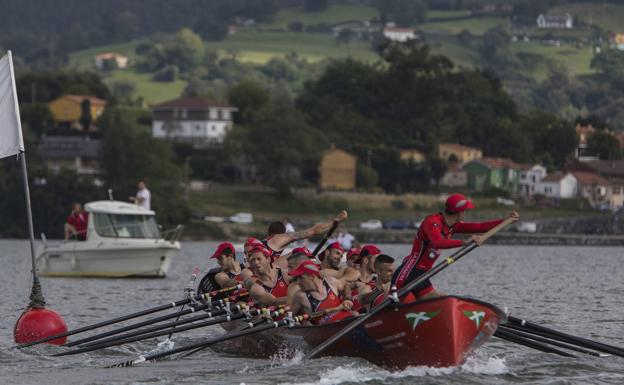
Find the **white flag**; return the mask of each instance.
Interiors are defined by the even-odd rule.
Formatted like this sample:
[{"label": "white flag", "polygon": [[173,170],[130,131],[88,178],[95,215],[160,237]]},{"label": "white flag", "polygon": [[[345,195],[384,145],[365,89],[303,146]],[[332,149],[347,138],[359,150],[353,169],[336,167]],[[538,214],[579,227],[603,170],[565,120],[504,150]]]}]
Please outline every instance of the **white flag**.
[{"label": "white flag", "polygon": [[15,155],[24,151],[24,146],[18,105],[12,61],[10,50],[5,56],[0,59],[0,159],[8,156]]}]

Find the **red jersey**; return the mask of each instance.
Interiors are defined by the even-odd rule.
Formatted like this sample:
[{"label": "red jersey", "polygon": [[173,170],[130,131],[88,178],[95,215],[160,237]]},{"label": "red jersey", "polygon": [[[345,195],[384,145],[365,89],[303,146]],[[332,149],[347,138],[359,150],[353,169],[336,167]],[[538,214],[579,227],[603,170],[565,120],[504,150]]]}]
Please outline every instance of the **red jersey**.
[{"label": "red jersey", "polygon": [[87,215],[84,211],[76,214],[70,215],[67,219],[67,223],[71,225],[75,228],[78,235],[84,237],[86,236],[87,228]]},{"label": "red jersey", "polygon": [[288,285],[283,276],[282,270],[278,268],[277,271],[277,279],[275,285],[272,287],[267,286],[261,281],[256,278],[256,282],[263,287],[266,291],[274,296],[274,297],[279,298],[286,297],[288,293]]},{"label": "red jersey", "polygon": [[451,239],[454,233],[485,233],[503,221],[498,220],[476,223],[458,222],[450,226],[445,222],[442,212],[428,216],[422,223],[413,242],[412,250],[407,259],[416,261],[416,267],[422,270],[429,270],[440,255],[439,249],[447,249],[461,247],[464,243],[460,240],[455,240]]},{"label": "red jersey", "polygon": [[[343,301],[334,291],[324,278],[323,280],[323,284],[326,290],[326,295],[324,299],[320,300],[313,297],[310,293],[305,293],[312,307],[312,312],[316,312],[337,307],[341,305]],[[352,313],[343,311],[327,314],[320,318],[312,321],[313,323],[320,324],[335,322],[348,317]]]},{"label": "red jersey", "polygon": [[276,251],[269,247],[268,243],[270,239],[274,237],[275,234],[269,236],[260,242],[265,246],[265,247],[271,254],[271,262],[273,262],[280,257],[283,250],[277,251]]},{"label": "red jersey", "polygon": [[[358,297],[359,293],[359,289],[357,287],[353,289],[352,289],[351,293],[353,304],[352,310],[357,311],[363,308],[363,305],[359,302]],[[376,288],[376,276],[375,276],[368,282],[364,282],[360,280],[362,279],[358,279],[358,282],[362,282],[364,284],[368,286],[373,290]]]}]

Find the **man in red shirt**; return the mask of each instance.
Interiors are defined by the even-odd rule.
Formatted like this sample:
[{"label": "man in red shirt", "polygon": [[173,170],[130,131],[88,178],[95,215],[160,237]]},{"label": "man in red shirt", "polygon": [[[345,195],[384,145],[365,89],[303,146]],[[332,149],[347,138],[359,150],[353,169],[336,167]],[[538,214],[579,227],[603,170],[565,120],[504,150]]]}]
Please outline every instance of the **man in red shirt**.
[{"label": "man in red shirt", "polygon": [[78,203],[74,203],[72,207],[72,211],[64,227],[65,239],[66,241],[73,235],[75,235],[77,239],[82,241],[86,240],[87,228],[88,223],[87,221],[88,215],[82,210],[82,206]]},{"label": "man in red shirt", "polygon": [[[431,215],[425,218],[421,224],[414,240],[411,252],[403,261],[401,265],[395,272],[392,279],[392,284],[398,289],[430,270],[440,255],[440,250],[460,247],[465,245],[472,240],[478,245],[482,242],[479,235],[473,235],[470,240],[464,241],[451,239],[454,233],[485,233],[503,221],[497,220],[475,223],[463,222],[465,210],[474,209],[475,205],[462,194],[453,194],[446,200],[444,212]],[[418,299],[433,297],[438,295],[428,279],[412,290],[413,295]],[[516,220],[520,216],[514,211],[507,216]]]}]

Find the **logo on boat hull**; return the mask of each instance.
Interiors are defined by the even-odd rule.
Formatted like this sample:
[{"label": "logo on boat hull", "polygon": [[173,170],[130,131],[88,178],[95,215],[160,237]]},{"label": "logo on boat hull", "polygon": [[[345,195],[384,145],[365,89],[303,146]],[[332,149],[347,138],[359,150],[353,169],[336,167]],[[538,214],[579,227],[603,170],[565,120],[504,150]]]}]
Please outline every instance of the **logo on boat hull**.
[{"label": "logo on boat hull", "polygon": [[405,315],[406,318],[412,329],[414,331],[419,324],[430,320],[436,316],[440,313],[439,309],[438,311],[427,312],[409,313]]},{"label": "logo on boat hull", "polygon": [[468,317],[470,320],[475,322],[477,329],[479,329],[480,324],[481,320],[485,317],[485,312],[481,311],[463,311],[464,315]]}]

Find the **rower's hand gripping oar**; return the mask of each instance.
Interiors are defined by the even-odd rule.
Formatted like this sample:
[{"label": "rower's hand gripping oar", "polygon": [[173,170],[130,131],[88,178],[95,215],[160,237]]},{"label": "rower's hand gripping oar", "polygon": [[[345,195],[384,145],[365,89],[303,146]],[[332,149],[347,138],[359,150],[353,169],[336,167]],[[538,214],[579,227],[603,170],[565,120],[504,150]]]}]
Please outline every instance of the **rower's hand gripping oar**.
[{"label": "rower's hand gripping oar", "polygon": [[340,224],[340,222],[336,220],[334,220],[331,227],[327,232],[322,239],[317,245],[312,253],[312,257],[316,257],[316,256],[324,246]]},{"label": "rower's hand gripping oar", "polygon": [[187,298],[141,311],[98,323],[75,329],[59,334],[16,346],[16,348],[23,348],[47,342],[55,339],[77,334],[124,321],[161,311],[173,308],[193,302],[193,300],[198,301],[206,300],[210,301],[210,298],[228,292],[242,289],[242,285],[235,286],[195,296],[192,298]]},{"label": "rower's hand gripping oar", "polygon": [[[310,351],[303,359],[308,359],[312,358],[320,353],[344,336],[366,321],[389,305],[394,303],[397,299],[402,297],[422,283],[431,278],[479,246],[474,241],[470,241],[456,252],[439,264],[418,278],[410,282],[398,290],[396,294],[387,298],[368,312],[351,322],[341,330],[331,337]],[[516,220],[514,217],[509,217],[487,232],[480,236],[480,243],[484,242],[497,232]]]}]

